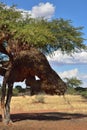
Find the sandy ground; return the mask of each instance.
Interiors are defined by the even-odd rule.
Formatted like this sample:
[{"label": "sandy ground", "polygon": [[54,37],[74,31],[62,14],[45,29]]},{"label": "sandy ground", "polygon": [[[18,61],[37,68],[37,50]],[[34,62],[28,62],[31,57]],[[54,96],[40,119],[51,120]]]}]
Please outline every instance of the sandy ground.
[{"label": "sandy ground", "polygon": [[[87,130],[87,113],[85,110],[83,113],[83,109],[81,106],[81,108],[79,107],[77,111],[75,109],[75,112],[70,110],[65,107],[65,109],[62,109],[62,107],[60,112],[60,108],[55,110],[52,110],[50,107],[50,110],[46,108],[46,110],[43,109],[37,110],[36,109],[32,111],[32,110],[24,112],[22,108],[18,109],[16,109],[11,113],[11,117],[13,121],[13,124],[5,125],[1,122],[1,114],[0,117],[0,130]],[[41,108],[40,104],[34,104],[37,106],[39,105]],[[84,104],[86,104],[86,100],[83,101],[85,101]],[[80,102],[80,107],[81,105],[81,100]],[[76,104],[76,99],[75,102]],[[13,106],[12,109],[13,111]],[[86,106],[85,109],[86,111]],[[25,100],[24,98],[23,100]]]},{"label": "sandy ground", "polygon": [[[5,125],[0,121],[0,130],[87,130],[87,115],[85,114],[69,114],[65,113],[53,112],[44,112],[42,113],[28,113],[12,114],[11,116],[14,123],[13,124]],[[0,118],[1,120],[1,116]]]}]

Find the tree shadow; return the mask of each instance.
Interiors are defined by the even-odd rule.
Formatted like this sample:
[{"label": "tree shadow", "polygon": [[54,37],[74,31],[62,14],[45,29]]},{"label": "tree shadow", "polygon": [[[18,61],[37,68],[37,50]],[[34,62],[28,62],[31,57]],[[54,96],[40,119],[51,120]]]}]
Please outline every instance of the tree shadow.
[{"label": "tree shadow", "polygon": [[[70,113],[56,112],[44,112],[40,113],[23,113],[11,114],[11,118],[13,122],[16,122],[24,120],[31,120],[46,121],[55,121],[66,120],[77,119],[81,119],[87,117],[87,114],[85,114],[75,113],[76,114],[72,113],[74,114]],[[1,114],[0,116],[0,123],[1,121]]]},{"label": "tree shadow", "polygon": [[76,114],[69,113],[55,112],[43,112],[41,113],[23,113],[13,114],[12,113],[11,118],[13,121],[14,122],[25,120],[31,120],[46,121],[54,121],[67,120],[76,119],[80,119],[86,117],[87,117],[87,115],[86,114],[82,114],[74,113]]}]

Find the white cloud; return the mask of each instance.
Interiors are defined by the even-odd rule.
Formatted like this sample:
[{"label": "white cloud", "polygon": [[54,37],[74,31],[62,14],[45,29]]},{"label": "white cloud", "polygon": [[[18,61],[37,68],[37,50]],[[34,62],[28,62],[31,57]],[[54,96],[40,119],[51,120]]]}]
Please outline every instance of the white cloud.
[{"label": "white cloud", "polygon": [[60,72],[58,73],[62,79],[66,78],[67,76],[67,78],[78,77],[78,73],[79,73],[77,68],[74,69],[62,72]]},{"label": "white cloud", "polygon": [[[87,52],[85,51],[80,51],[82,52],[72,54],[72,56],[65,54],[63,55],[60,50],[56,51],[55,51],[53,55],[50,57],[51,56],[47,56],[47,58],[49,62],[51,65],[52,66],[57,66],[61,64],[64,65],[68,64],[66,65],[76,65],[77,63],[77,67],[74,69],[62,72],[58,72],[58,73],[63,80],[66,76],[68,78],[77,77],[79,79],[83,82],[82,87],[87,87],[87,72],[86,74],[87,71],[80,72],[80,70],[79,65],[83,64],[84,65],[87,65]],[[86,69],[86,67],[85,69],[83,65],[83,68],[82,67],[83,70]]]},{"label": "white cloud", "polygon": [[30,14],[32,18],[33,17],[34,18],[39,17],[43,17],[47,19],[53,18],[51,17],[53,16],[55,12],[55,8],[54,5],[48,2],[46,3],[40,3],[37,5],[33,6],[31,10],[23,10],[21,9],[19,10],[24,12],[22,13],[25,17],[27,15],[25,14]]},{"label": "white cloud", "polygon": [[32,7],[31,14],[33,17],[40,17],[51,18],[53,15],[55,11],[55,7],[53,6],[54,5],[48,2],[46,3],[39,3],[39,5]]},{"label": "white cloud", "polygon": [[87,52],[85,51],[81,51],[81,52],[73,54],[73,63],[87,63]]},{"label": "white cloud", "polygon": [[63,53],[59,50],[57,51],[55,51],[53,55],[50,57],[51,56],[47,56],[47,57],[49,61],[50,62],[56,64],[87,64],[87,52],[86,51],[82,51],[77,53],[72,54],[72,56],[65,54],[61,54]]}]

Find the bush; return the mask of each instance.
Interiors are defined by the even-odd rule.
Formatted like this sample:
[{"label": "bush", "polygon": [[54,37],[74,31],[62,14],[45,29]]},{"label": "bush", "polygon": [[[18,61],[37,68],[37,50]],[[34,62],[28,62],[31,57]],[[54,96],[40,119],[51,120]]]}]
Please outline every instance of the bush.
[{"label": "bush", "polygon": [[72,87],[67,87],[66,95],[67,94],[76,95],[77,93],[77,91]]},{"label": "bush", "polygon": [[80,95],[85,98],[87,98],[87,91],[82,91],[84,92],[80,92]]},{"label": "bush", "polygon": [[18,89],[14,88],[13,91],[13,96],[18,96],[19,92]]},{"label": "bush", "polygon": [[87,88],[78,87],[76,88],[75,89],[77,93],[78,94],[85,98],[87,98]]},{"label": "bush", "polygon": [[31,101],[34,103],[45,103],[44,99],[45,99],[43,94],[39,94],[37,95],[36,95],[34,99]]}]

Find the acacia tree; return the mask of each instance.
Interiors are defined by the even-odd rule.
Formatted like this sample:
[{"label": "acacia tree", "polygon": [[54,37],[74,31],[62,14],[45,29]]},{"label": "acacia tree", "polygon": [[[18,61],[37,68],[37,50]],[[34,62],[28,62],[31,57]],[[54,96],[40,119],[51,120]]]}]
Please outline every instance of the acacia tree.
[{"label": "acacia tree", "polygon": [[75,77],[71,77],[73,78],[65,78],[67,86],[70,87],[75,87],[73,88],[77,87],[81,87],[79,86],[82,85],[82,81]]},{"label": "acacia tree", "polygon": [[[19,78],[23,81],[26,77],[26,84],[29,84],[28,80],[29,78],[30,84],[34,84],[37,89],[36,84],[36,83],[39,84],[39,88],[43,88],[48,92],[46,93],[50,92],[51,94],[55,93],[60,94],[64,94],[64,93],[66,89],[66,85],[56,73],[50,66],[46,58],[42,52],[45,53],[50,53],[54,51],[54,50],[61,49],[62,52],[70,53],[76,51],[80,49],[85,49],[86,46],[83,43],[82,33],[81,31],[82,27],[74,27],[71,23],[71,21],[66,20],[62,19],[58,19],[49,21],[45,19],[42,18],[34,19],[28,16],[27,17],[23,17],[22,12],[18,11],[14,6],[9,8],[5,5],[1,3],[0,6],[0,52],[1,52],[8,55],[10,60],[7,71],[6,69],[5,72],[5,77],[3,82],[2,91],[1,101],[2,113],[2,117],[4,122],[9,123],[10,121],[10,104],[12,92],[12,85],[14,81],[15,83],[14,79],[18,81],[19,81],[18,78]],[[6,83],[8,83],[8,91],[7,95],[6,104],[5,101],[6,87]],[[22,73],[25,72],[23,75],[25,77],[21,77],[21,74],[17,73],[19,71],[19,67],[21,69]],[[36,75],[41,78],[40,82],[35,80],[35,75]],[[27,67],[31,67],[29,68],[27,70]],[[26,51],[21,51],[21,50],[25,50]],[[19,76],[17,79],[16,76]],[[21,57],[22,55],[22,59],[21,61]],[[49,74],[50,72],[50,76],[49,78]],[[26,72],[29,71],[29,73]],[[37,50],[39,49],[40,51]]]},{"label": "acacia tree", "polygon": [[[45,53],[49,53],[55,50],[60,49],[61,49],[62,52],[70,53],[80,49],[85,49],[86,46],[83,43],[84,40],[82,36],[84,34],[81,32],[83,27],[75,27],[73,26],[71,21],[69,20],[60,19],[56,19],[49,21],[45,19],[41,18],[35,19],[28,16],[24,18],[22,14],[22,12],[18,11],[14,6],[7,8],[6,5],[5,5],[1,3],[0,6],[0,45],[2,45],[2,43],[7,42],[10,47],[10,52],[13,53],[18,52],[16,51],[21,50],[22,46],[32,47],[32,46],[37,48],[41,50],[41,51]],[[2,53],[2,50],[1,51]]]}]

